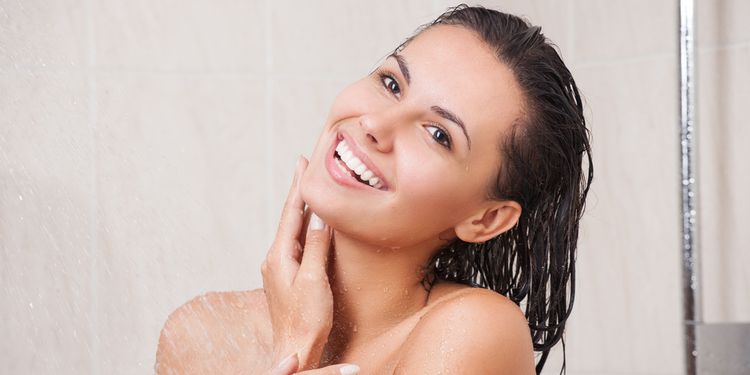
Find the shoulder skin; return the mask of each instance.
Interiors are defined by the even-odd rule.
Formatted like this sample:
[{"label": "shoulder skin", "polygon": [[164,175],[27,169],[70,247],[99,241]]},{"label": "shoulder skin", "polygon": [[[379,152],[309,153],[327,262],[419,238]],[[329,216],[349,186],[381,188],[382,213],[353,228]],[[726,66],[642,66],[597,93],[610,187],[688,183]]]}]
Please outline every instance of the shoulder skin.
[{"label": "shoulder skin", "polygon": [[533,348],[528,324],[520,308],[507,298],[495,292],[479,288],[467,288],[436,306],[422,318],[405,342],[403,352],[396,366],[394,374],[436,373],[449,374],[535,374]]}]

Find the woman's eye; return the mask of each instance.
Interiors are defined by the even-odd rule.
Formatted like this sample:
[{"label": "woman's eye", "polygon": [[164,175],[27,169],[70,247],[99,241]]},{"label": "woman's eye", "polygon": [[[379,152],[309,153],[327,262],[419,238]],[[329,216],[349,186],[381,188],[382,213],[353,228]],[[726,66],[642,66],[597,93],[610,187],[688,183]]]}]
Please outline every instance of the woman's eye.
[{"label": "woman's eye", "polygon": [[428,131],[432,135],[433,139],[445,147],[449,149],[451,148],[451,141],[449,136],[447,132],[445,132],[442,128],[435,126],[427,126]]},{"label": "woman's eye", "polygon": [[398,96],[401,93],[399,84],[398,83],[393,77],[385,73],[381,73],[380,76],[381,81],[384,87],[389,90],[393,94]]}]

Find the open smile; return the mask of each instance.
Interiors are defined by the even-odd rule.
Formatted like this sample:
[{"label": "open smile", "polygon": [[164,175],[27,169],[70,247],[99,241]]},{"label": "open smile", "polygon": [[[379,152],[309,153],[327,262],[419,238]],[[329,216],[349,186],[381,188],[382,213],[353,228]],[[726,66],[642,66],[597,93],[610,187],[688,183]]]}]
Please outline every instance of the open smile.
[{"label": "open smile", "polygon": [[358,148],[356,143],[347,135],[339,133],[335,138],[328,156],[326,165],[329,172],[335,181],[341,184],[353,187],[366,188],[372,188],[383,191],[387,190],[387,184],[381,173],[368,157]]}]

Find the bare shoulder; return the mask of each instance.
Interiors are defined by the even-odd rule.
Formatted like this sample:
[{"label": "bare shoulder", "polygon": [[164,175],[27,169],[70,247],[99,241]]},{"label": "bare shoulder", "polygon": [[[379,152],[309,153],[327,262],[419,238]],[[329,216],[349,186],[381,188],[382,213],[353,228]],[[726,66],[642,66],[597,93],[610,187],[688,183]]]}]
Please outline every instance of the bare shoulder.
[{"label": "bare shoulder", "polygon": [[402,354],[396,366],[395,374],[430,373],[462,374],[467,373],[489,374],[493,373],[524,374],[534,374],[533,348],[528,324],[520,308],[507,298],[490,290],[478,288],[462,288],[443,298],[424,315],[414,328],[404,344]]},{"label": "bare shoulder", "polygon": [[270,332],[266,324],[268,312],[264,294],[262,288],[250,291],[230,292],[212,292],[194,298],[182,305],[170,314],[161,332],[157,351],[155,370],[157,374],[253,373],[247,370],[256,369],[266,365],[264,361],[267,356]]}]

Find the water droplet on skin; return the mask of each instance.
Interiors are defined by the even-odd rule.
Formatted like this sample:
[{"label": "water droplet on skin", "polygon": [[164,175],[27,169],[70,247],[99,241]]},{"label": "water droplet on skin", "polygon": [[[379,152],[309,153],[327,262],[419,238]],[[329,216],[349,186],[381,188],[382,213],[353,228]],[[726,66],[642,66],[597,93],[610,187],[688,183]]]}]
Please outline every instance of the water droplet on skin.
[{"label": "water droplet on skin", "polygon": [[354,325],[352,329],[354,331],[352,332],[357,332],[358,330],[358,326],[356,325]]},{"label": "water droplet on skin", "polygon": [[244,301],[240,299],[237,299],[232,301],[232,305],[237,308],[244,309],[245,307],[246,306]]}]

